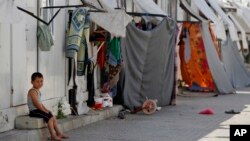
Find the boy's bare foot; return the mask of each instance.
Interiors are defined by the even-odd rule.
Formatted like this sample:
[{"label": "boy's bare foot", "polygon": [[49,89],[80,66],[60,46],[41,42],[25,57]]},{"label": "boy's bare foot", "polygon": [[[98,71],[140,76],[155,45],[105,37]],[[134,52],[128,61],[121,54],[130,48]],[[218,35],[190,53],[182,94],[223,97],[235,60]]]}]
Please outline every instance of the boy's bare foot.
[{"label": "boy's bare foot", "polygon": [[61,137],[57,136],[51,136],[51,140],[54,141],[62,141]]},{"label": "boy's bare foot", "polygon": [[59,134],[58,137],[65,139],[70,138],[68,136],[63,134]]}]

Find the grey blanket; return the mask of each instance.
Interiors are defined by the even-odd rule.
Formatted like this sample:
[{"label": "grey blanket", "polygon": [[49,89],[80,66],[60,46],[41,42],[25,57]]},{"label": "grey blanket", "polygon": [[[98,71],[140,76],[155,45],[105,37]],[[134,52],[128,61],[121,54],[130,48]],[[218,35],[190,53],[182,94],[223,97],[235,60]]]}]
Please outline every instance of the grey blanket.
[{"label": "grey blanket", "polygon": [[146,98],[158,100],[158,105],[161,106],[169,105],[173,90],[174,86],[174,70],[175,48],[176,25],[172,20],[165,19],[156,27],[150,31],[143,31],[137,28],[134,24],[130,24],[127,26],[126,39],[125,55],[124,59],[125,65],[125,73],[124,98],[124,105],[131,109],[141,106],[146,99]]}]

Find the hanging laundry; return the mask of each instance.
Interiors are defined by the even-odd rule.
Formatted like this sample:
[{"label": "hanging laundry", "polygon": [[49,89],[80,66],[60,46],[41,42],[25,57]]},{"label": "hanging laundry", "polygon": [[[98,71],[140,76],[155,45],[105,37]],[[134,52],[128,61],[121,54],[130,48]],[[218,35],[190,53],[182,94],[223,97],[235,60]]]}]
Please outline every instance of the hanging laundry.
[{"label": "hanging laundry", "polygon": [[46,25],[40,25],[39,27],[38,25],[37,32],[37,36],[38,46],[41,50],[42,51],[50,51],[51,48],[54,44],[53,37],[52,39],[51,31],[50,31],[48,26]]},{"label": "hanging laundry", "polygon": [[95,97],[95,93],[94,78],[94,65],[92,61],[89,61],[87,65],[87,83],[88,97],[87,104],[89,107],[93,107],[95,104],[94,95]]},{"label": "hanging laundry", "polygon": [[82,37],[80,47],[78,52],[77,53],[77,75],[79,76],[83,76],[85,71],[88,59],[88,48],[87,41],[88,37],[85,36],[88,36],[89,30],[89,28],[86,29],[85,28],[82,34]]},{"label": "hanging laundry", "polygon": [[105,44],[104,44],[98,48],[101,48],[99,52],[98,51],[97,59],[97,63],[98,63],[101,70],[103,70],[105,66]]},{"label": "hanging laundry", "polygon": [[69,34],[67,38],[66,55],[66,57],[70,58],[74,58],[75,53],[78,52],[79,49],[82,41],[82,36],[84,29],[88,28],[89,27],[88,12],[86,9],[82,8],[77,8],[73,13],[72,20],[71,22]]},{"label": "hanging laundry", "polygon": [[120,63],[121,59],[121,55],[120,44],[120,38],[114,38],[110,41],[108,51],[109,49],[108,54],[108,63],[111,65],[115,66]]},{"label": "hanging laundry", "polygon": [[114,67],[115,66],[109,65],[109,82],[110,88],[111,88],[116,85],[117,85],[117,83],[119,79],[119,74],[121,69],[121,65],[119,63],[118,65]]}]

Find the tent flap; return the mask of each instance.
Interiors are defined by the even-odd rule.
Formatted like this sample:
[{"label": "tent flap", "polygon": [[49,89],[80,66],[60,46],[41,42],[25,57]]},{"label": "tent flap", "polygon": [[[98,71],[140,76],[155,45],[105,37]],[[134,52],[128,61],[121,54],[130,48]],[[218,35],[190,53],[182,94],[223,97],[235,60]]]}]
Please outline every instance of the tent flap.
[{"label": "tent flap", "polygon": [[126,41],[125,55],[124,59],[125,65],[125,74],[124,97],[124,103],[128,108],[133,109],[142,106],[142,103],[147,99],[158,99],[158,106],[165,106],[170,104],[170,101],[174,87],[174,69],[175,49],[176,27],[175,23],[171,20],[164,19],[157,27],[150,31],[143,31],[137,28],[134,24],[130,24],[127,26]]},{"label": "tent flap", "polygon": [[215,83],[218,91],[221,93],[232,93],[235,91],[231,83],[230,82],[228,77],[225,71],[223,64],[220,60],[218,54],[217,54],[213,43],[212,38],[210,34],[207,33],[211,32],[209,30],[208,22],[203,22],[202,25],[202,35],[204,43],[206,54],[209,66],[211,72]]}]

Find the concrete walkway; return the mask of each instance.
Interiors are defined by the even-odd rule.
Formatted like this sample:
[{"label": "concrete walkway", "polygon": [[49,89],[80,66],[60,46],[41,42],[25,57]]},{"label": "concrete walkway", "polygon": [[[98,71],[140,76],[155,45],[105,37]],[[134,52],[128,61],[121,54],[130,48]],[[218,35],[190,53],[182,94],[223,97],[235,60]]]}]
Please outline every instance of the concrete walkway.
[{"label": "concrete walkway", "polygon": [[[115,116],[104,120],[98,120],[99,118],[95,118],[95,122],[89,122],[93,124],[77,124],[76,120],[67,126],[63,127],[66,131],[70,129],[67,133],[71,138],[64,141],[198,141],[196,140],[205,141],[229,141],[229,124],[250,124],[250,94],[229,94],[231,95],[207,96],[208,97],[200,96],[191,97],[183,96],[178,96],[177,105],[164,107],[159,111],[152,115],[144,115],[143,113],[131,114],[127,114],[125,119],[119,119]],[[12,131],[0,134],[0,141],[35,141],[42,140],[37,137],[39,133],[41,136],[41,132],[32,130],[12,130]],[[208,107],[214,109],[215,114],[210,116],[197,114],[201,110]],[[241,113],[235,115],[229,114],[225,114],[225,111],[232,109],[236,111],[241,111]],[[46,139],[47,134],[45,134],[43,139]],[[94,121],[93,119],[88,121]]]},{"label": "concrete walkway", "polygon": [[[250,124],[250,114],[248,106],[250,103],[250,95],[246,94],[232,94],[228,95],[220,95],[216,97],[213,96],[209,97],[184,97],[178,96],[177,105],[173,106],[163,107],[161,111],[156,112],[154,115],[144,115],[143,113],[133,114],[127,114],[125,119],[112,118],[94,123],[78,129],[72,130],[66,133],[71,137],[66,141],[195,141],[199,140],[204,141],[219,141],[224,140],[229,141],[229,124]],[[215,110],[215,114],[210,116],[197,114],[201,110],[209,107]],[[239,115],[225,114],[224,111],[232,109],[238,111],[242,111]]]}]

